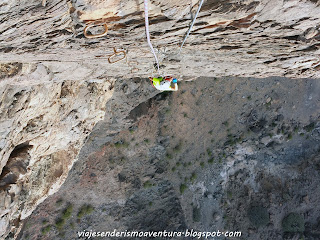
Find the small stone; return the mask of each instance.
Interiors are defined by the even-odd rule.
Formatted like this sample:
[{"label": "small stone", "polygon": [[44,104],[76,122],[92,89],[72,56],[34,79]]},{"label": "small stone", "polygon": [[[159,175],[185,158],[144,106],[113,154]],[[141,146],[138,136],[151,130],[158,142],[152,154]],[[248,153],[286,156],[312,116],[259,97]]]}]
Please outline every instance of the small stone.
[{"label": "small stone", "polygon": [[305,31],[307,32],[303,33],[305,34],[305,38],[308,39],[310,39],[316,36],[319,32],[316,28],[311,28]]},{"label": "small stone", "polygon": [[231,157],[229,155],[226,159],[227,162],[231,162],[235,159]]},{"label": "small stone", "polygon": [[271,137],[269,136],[265,136],[267,137],[264,137],[260,140],[262,144],[266,145],[265,146],[269,144],[271,141]]},{"label": "small stone", "polygon": [[309,203],[309,197],[310,196],[306,195],[305,196],[304,195],[302,199],[304,203]]},{"label": "small stone", "polygon": [[221,217],[216,211],[213,215],[213,219],[214,221],[218,221]]}]

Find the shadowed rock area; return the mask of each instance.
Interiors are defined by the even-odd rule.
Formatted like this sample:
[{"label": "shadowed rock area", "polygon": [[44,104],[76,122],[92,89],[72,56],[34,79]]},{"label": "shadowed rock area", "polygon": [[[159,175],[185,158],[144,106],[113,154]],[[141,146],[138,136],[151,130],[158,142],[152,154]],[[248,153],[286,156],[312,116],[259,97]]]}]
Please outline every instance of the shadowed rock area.
[{"label": "shadowed rock area", "polygon": [[[114,98],[106,104],[114,110],[114,118],[100,122],[91,133],[67,179],[58,192],[46,199],[26,221],[19,239],[75,239],[78,231],[142,230],[147,231],[193,229],[197,231],[242,231],[242,237],[233,239],[293,239],[302,237],[315,240],[319,238],[319,213],[318,202],[320,193],[318,189],[320,169],[319,114],[319,80],[275,78],[261,79],[227,78],[202,78],[195,81],[180,83],[181,91],[174,93],[164,93],[144,98],[145,104],[135,104],[115,110],[114,104],[121,100],[129,102],[138,93],[143,94],[141,86],[147,85],[148,80],[121,80],[116,82]],[[71,204],[73,209],[70,215],[64,216],[64,210]],[[84,206],[92,206],[92,211],[80,214]],[[286,224],[288,220],[300,221],[300,228],[293,223]],[[124,115],[132,115],[134,111],[136,117],[130,120]],[[64,223],[60,226],[58,220],[65,217]],[[124,91],[122,86],[126,86],[132,91]],[[122,129],[118,124],[123,120]],[[44,230],[50,225],[49,231]]]}]

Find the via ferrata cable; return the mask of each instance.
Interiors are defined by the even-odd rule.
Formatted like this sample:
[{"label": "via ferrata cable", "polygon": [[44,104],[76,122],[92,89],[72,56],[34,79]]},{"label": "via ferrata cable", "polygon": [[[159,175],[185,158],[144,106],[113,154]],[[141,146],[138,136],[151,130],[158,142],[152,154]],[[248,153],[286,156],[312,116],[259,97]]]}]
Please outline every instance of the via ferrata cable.
[{"label": "via ferrata cable", "polygon": [[150,39],[149,29],[148,12],[148,0],[144,0],[144,4],[145,20],[145,25],[147,38],[148,44],[155,58],[157,65],[157,67],[159,75],[160,75],[160,72],[159,63],[158,59],[151,42]]},{"label": "via ferrata cable", "polygon": [[198,9],[192,22],[187,33],[179,50],[179,53],[177,54],[180,54],[182,48],[185,42],[191,31],[194,24],[199,13],[201,8],[204,1],[205,0],[201,0],[200,4],[199,5]]}]

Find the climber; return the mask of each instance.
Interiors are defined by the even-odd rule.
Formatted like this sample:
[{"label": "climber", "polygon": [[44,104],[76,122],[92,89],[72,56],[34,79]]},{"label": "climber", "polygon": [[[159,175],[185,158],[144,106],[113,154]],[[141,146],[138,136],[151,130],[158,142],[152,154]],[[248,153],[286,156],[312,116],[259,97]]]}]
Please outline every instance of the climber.
[{"label": "climber", "polygon": [[166,76],[166,77],[162,78],[164,77],[155,78],[149,77],[150,80],[153,86],[157,89],[161,91],[177,91],[178,89],[177,78],[173,79],[173,77]]}]

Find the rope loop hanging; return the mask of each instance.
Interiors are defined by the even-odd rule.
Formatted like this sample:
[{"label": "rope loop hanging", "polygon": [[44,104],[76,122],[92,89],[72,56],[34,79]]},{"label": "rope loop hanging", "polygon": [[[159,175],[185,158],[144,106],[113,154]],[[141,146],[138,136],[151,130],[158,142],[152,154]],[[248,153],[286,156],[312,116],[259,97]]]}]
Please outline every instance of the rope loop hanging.
[{"label": "rope loop hanging", "polygon": [[[158,58],[152,45],[150,38],[149,26],[148,13],[148,0],[144,0],[144,5],[145,21],[145,25],[147,41],[152,53],[153,53],[157,65],[157,69],[160,76],[160,70]],[[181,51],[183,46],[187,39],[192,29],[204,1],[205,0],[200,0],[199,6],[196,13],[194,18],[183,41],[180,47],[178,54],[180,54]]]},{"label": "rope loop hanging", "polygon": [[[93,22],[89,22],[89,24],[85,27],[84,31],[84,35],[85,37],[90,39],[94,38],[98,38],[106,35],[108,31],[108,29],[107,24],[102,22],[103,23],[101,23],[94,21]],[[89,35],[87,32],[91,27],[100,26],[100,25],[104,26],[104,32],[100,34],[93,35]]]}]

